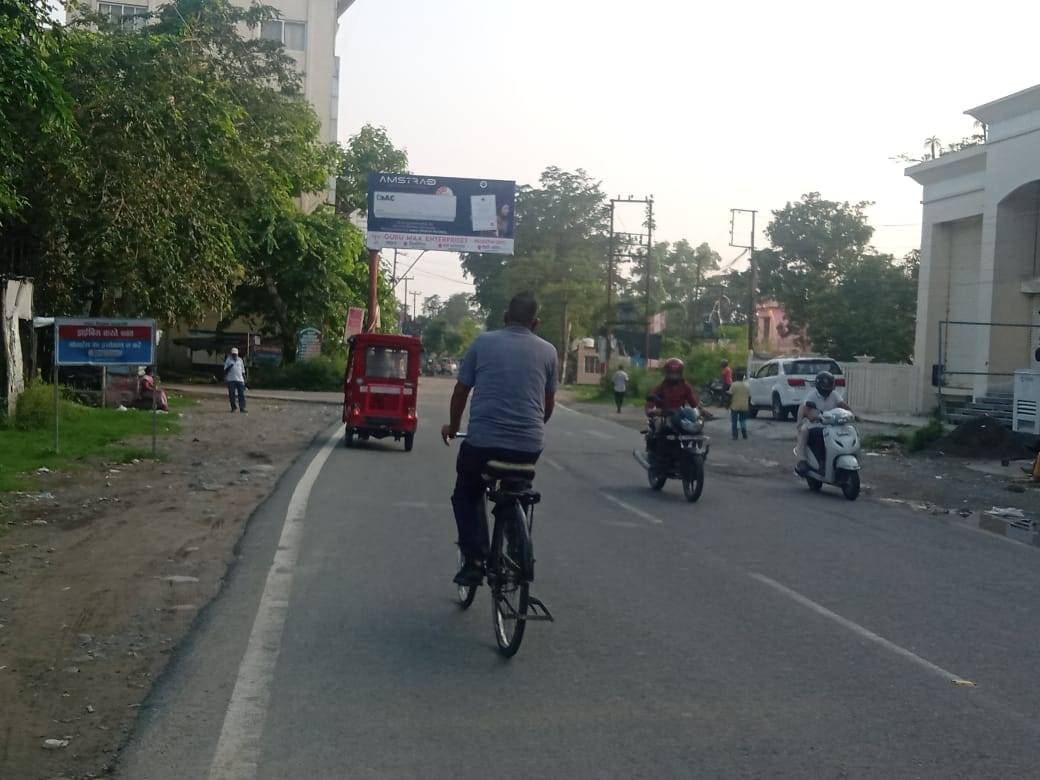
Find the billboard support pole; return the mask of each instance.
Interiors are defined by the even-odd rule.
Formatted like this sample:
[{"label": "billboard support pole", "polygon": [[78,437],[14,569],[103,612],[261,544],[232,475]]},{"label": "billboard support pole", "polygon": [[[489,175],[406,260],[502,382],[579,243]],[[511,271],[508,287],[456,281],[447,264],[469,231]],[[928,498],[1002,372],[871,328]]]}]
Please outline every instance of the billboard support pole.
[{"label": "billboard support pole", "polygon": [[55,362],[53,368],[54,402],[54,413],[55,417],[54,430],[54,449],[56,455],[59,451],[59,405],[60,407],[58,380],[58,368],[56,360],[56,350],[55,352]]},{"label": "billboard support pole", "polygon": [[153,460],[157,455],[157,400],[158,386],[155,382],[151,393],[152,399],[152,454]]},{"label": "billboard support pole", "polygon": [[102,366],[101,383],[101,407],[102,409],[106,408],[107,402],[107,366]]},{"label": "billboard support pole", "polygon": [[374,330],[374,324],[376,320],[376,310],[378,299],[377,295],[378,281],[379,261],[380,253],[378,249],[369,249],[369,277],[368,310],[367,314],[368,320],[366,329],[369,333]]}]

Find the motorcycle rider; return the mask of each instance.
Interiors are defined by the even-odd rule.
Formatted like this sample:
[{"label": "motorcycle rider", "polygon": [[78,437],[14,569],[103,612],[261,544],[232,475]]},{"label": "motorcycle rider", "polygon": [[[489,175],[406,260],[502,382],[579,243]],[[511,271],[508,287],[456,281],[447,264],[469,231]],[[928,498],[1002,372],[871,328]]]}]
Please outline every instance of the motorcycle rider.
[{"label": "motorcycle rider", "polygon": [[[664,380],[652,390],[645,407],[646,414],[650,417],[666,416],[677,411],[685,405],[698,409],[706,419],[711,418],[701,405],[700,399],[692,386],[684,378],[684,364],[681,359],[672,357],[664,363]],[[652,425],[655,435],[648,438],[647,445],[648,453],[652,455],[656,449],[657,427]]]},{"label": "motorcycle rider", "polygon": [[809,472],[809,465],[805,455],[811,424],[818,421],[823,413],[838,408],[852,411],[840,393],[835,390],[836,381],[834,375],[828,371],[821,371],[815,378],[813,387],[799,407],[797,418],[797,459],[796,471],[801,477]]}]

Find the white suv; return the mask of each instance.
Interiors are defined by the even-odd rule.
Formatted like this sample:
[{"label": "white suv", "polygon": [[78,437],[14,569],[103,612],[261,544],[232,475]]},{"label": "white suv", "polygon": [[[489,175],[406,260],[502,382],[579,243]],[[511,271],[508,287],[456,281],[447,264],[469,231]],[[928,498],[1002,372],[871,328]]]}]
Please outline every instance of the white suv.
[{"label": "white suv", "polygon": [[770,360],[758,369],[748,380],[751,397],[749,416],[755,417],[760,409],[771,409],[774,420],[785,420],[789,414],[795,416],[798,408],[813,385],[816,375],[823,371],[830,371],[835,377],[838,388],[846,386],[841,368],[837,362],[827,357],[794,357]]}]

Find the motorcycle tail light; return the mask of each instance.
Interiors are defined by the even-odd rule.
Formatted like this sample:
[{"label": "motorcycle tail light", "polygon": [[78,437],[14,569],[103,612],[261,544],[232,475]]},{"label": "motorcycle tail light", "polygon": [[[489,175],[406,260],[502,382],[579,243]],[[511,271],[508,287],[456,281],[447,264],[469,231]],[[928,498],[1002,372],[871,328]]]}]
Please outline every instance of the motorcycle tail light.
[{"label": "motorcycle tail light", "polygon": [[789,386],[794,387],[801,387],[805,386],[806,382],[804,379],[798,378],[788,378],[787,382]]},{"label": "motorcycle tail light", "polygon": [[842,387],[846,386],[846,380],[843,378],[836,378],[835,381],[835,385],[839,387]]}]

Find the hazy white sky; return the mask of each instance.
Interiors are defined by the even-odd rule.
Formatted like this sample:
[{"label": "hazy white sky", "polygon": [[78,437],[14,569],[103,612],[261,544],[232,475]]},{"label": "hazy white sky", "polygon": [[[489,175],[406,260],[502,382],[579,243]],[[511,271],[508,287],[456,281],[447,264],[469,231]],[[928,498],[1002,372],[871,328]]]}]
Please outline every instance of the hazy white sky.
[{"label": "hazy white sky", "polygon": [[[902,152],[919,155],[927,135],[954,142],[974,131],[963,110],[1040,82],[1037,57],[1040,4],[1023,0],[941,3],[869,1],[705,2],[664,0],[359,0],[342,18],[336,49],[342,57],[340,131],[343,142],[365,122],[386,126],[395,142],[407,148],[412,171],[431,175],[499,178],[532,184],[546,165],[587,169],[609,195],[654,194],[658,238],[707,241],[728,260],[739,252],[727,248],[730,207],[758,208],[765,224],[771,210],[814,189],[832,200],[871,200],[876,248],[899,255],[919,245],[921,189],[888,158]],[[430,253],[419,262],[413,289],[444,295],[467,290],[456,256]]]}]

